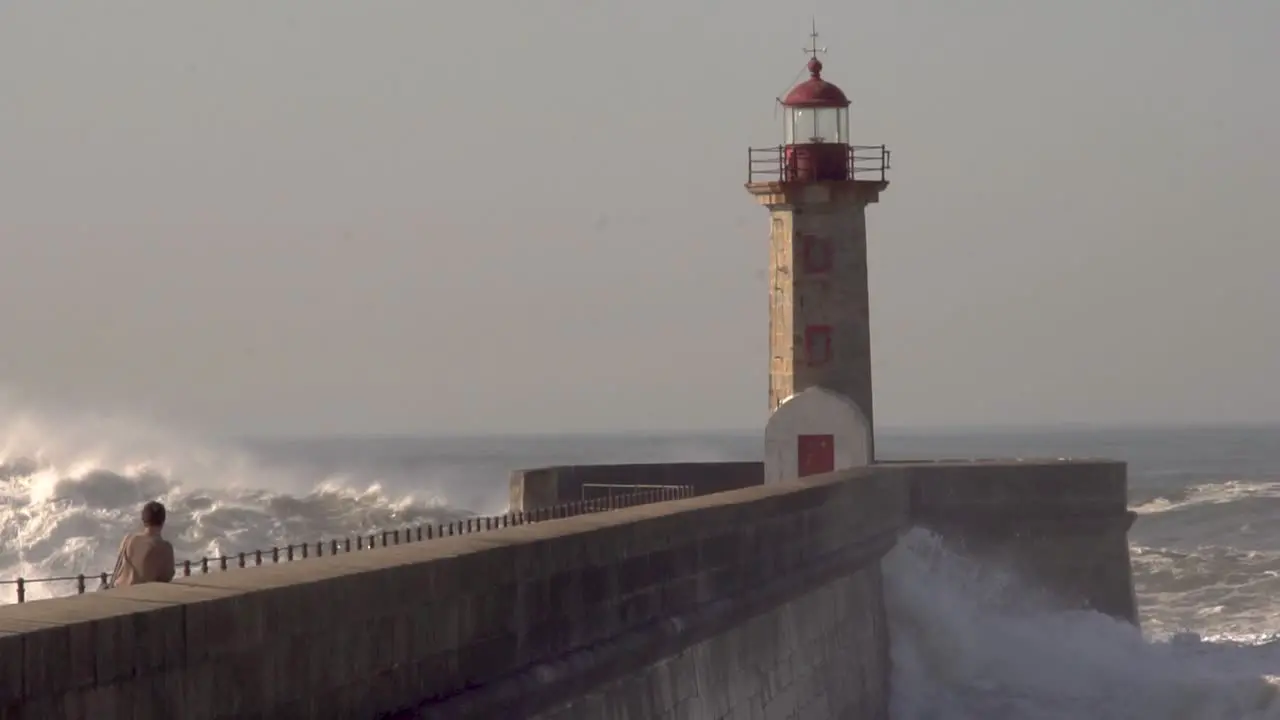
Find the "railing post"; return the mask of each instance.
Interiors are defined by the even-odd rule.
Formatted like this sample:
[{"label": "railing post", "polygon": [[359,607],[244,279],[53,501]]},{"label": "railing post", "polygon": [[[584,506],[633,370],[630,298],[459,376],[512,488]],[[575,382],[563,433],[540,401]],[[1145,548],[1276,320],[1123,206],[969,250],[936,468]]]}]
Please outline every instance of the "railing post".
[{"label": "railing post", "polygon": [[347,536],[344,541],[345,552],[351,552],[351,538]]},{"label": "railing post", "polygon": [[183,572],[185,577],[189,577],[191,574],[191,564],[189,560],[185,560],[187,561],[183,561]]},{"label": "railing post", "polygon": [[418,525],[416,529],[416,541],[423,541],[423,525]]},{"label": "railing post", "polygon": [[280,558],[279,549],[278,547],[273,547],[271,551],[272,557],[272,563],[278,563]]},{"label": "railing post", "polygon": [[238,564],[240,568],[244,568],[246,565],[246,554],[242,551],[238,556]]},{"label": "railing post", "polygon": [[16,581],[17,603],[25,603],[25,582],[24,578],[19,577]]},{"label": "railing post", "polygon": [[294,546],[290,543],[286,548],[286,560],[292,562],[294,559]]},{"label": "railing post", "polygon": [[339,553],[338,546],[339,548],[337,539],[332,539],[330,548],[331,552],[330,555],[335,555]]},{"label": "railing post", "polygon": [[304,543],[300,545],[301,555],[302,560],[308,557],[309,550],[308,552],[309,543]]},{"label": "railing post", "polygon": [[227,563],[228,558],[224,555],[220,555],[219,559],[220,563],[220,570],[224,571],[228,570]]},{"label": "railing post", "polygon": [[109,581],[109,574],[103,571],[100,575],[100,583],[104,588]]},{"label": "railing post", "polygon": [[433,525],[428,523],[425,527],[425,536],[427,540],[433,539]]},{"label": "railing post", "polygon": [[201,570],[202,574],[208,574],[208,556],[202,557],[200,562],[201,566]]},{"label": "railing post", "polygon": [[255,550],[255,566],[261,566],[263,563],[262,550]]},{"label": "railing post", "polygon": [[84,594],[86,589],[85,585],[85,578],[84,574],[79,574],[77,577],[77,590],[78,594]]}]

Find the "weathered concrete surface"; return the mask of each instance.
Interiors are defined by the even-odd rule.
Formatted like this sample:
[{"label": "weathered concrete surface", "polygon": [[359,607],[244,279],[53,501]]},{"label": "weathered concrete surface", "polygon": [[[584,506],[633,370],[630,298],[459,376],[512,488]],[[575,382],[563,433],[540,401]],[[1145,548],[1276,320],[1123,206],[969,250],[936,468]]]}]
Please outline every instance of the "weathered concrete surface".
[{"label": "weathered concrete surface", "polygon": [[1124,462],[1090,459],[1042,460],[981,460],[878,464],[877,474],[909,486],[912,523],[936,530],[969,553],[1008,566],[1041,588],[1047,599],[1064,606],[1089,608],[1137,623],[1138,615],[1134,593],[1127,535],[1135,516],[1127,507],[1127,466]]},{"label": "weathered concrete surface", "polygon": [[886,718],[888,685],[883,663],[887,657],[888,637],[884,621],[880,565],[872,564],[855,574],[841,577],[770,611],[752,617],[730,631],[705,640],[539,716],[539,720],[597,720],[601,718],[708,719],[731,718],[812,718],[819,720]]},{"label": "weathered concrete surface", "polygon": [[669,463],[561,466],[514,471],[510,479],[510,510],[530,511],[583,499],[583,486],[589,484],[691,486],[697,496],[761,485],[765,479],[762,462],[711,462],[706,463]]},{"label": "weathered concrete surface", "polygon": [[[882,717],[888,659],[884,641],[884,617],[874,567],[906,517],[906,493],[899,483],[858,471],[444,539],[60,599],[0,607],[0,717],[7,719],[210,718],[360,718],[409,707],[429,718],[522,718],[550,711],[652,666],[726,652],[749,653],[737,666],[711,671],[696,687],[716,705],[736,701],[733,718],[787,689],[746,670],[749,665],[792,674],[796,707],[822,702],[839,717]],[[853,653],[866,677],[857,690],[835,685],[835,663],[847,663]],[[803,639],[819,636],[851,642],[851,650],[819,649]],[[800,686],[823,699],[801,699]]]}]

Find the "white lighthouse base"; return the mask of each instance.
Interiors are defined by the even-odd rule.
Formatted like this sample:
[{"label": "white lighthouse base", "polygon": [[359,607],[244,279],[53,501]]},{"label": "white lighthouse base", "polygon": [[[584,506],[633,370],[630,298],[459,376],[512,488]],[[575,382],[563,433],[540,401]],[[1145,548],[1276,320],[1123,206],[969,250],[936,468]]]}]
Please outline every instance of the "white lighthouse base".
[{"label": "white lighthouse base", "polygon": [[811,387],[784,400],[770,417],[765,430],[765,484],[773,484],[806,476],[865,466],[870,463],[872,442],[870,425],[856,405],[844,395],[821,387]]}]

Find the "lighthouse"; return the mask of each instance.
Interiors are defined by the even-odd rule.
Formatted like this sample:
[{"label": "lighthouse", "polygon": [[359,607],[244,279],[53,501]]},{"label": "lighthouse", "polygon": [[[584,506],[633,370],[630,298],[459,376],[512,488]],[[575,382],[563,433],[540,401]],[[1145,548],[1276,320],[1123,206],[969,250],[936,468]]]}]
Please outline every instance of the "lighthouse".
[{"label": "lighthouse", "polygon": [[769,270],[770,296],[769,423],[766,429],[766,476],[770,483],[870,463],[874,460],[874,423],[867,253],[866,209],[888,187],[889,151],[884,145],[854,145],[850,135],[850,100],[838,86],[824,78],[815,29],[807,66],[808,75],[781,99],[784,120],[782,145],[749,149],[747,189],[770,213]]}]

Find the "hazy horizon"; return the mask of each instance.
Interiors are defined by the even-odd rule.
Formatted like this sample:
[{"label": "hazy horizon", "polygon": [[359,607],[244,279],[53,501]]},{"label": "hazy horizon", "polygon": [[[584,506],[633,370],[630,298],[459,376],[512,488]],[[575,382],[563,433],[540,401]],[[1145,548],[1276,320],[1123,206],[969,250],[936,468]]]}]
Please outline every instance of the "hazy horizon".
[{"label": "hazy horizon", "polygon": [[231,2],[193,6],[138,0],[109,3],[14,1],[0,6],[0,382],[5,414],[111,415],[217,434],[480,436],[763,427],[767,409],[767,215],[743,189],[746,149],[781,141],[774,101],[802,69],[811,16],[816,14],[827,75],[852,97],[853,140],[893,150],[892,185],[868,214],[876,418],[882,429],[1280,423],[1280,281],[1280,202],[1280,99],[1269,70],[1280,65],[1280,4],[1251,0],[1219,5],[1181,0],[1064,4],[926,0],[783,6],[758,0],[599,5],[563,0],[432,5],[402,0]]},{"label": "hazy horizon", "polygon": [[[379,432],[309,433],[269,432],[250,435],[230,435],[228,439],[255,441],[277,441],[338,439],[357,440],[420,440],[443,441],[455,440],[518,439],[610,438],[643,437],[678,439],[696,437],[751,437],[763,434],[762,427],[684,429],[678,428],[546,431],[501,431],[466,433],[419,433]],[[1280,421],[1260,422],[1179,423],[1082,423],[1001,425],[912,426],[876,427],[876,434],[882,437],[977,435],[1052,435],[1114,431],[1123,432],[1202,432],[1280,429]]]}]

